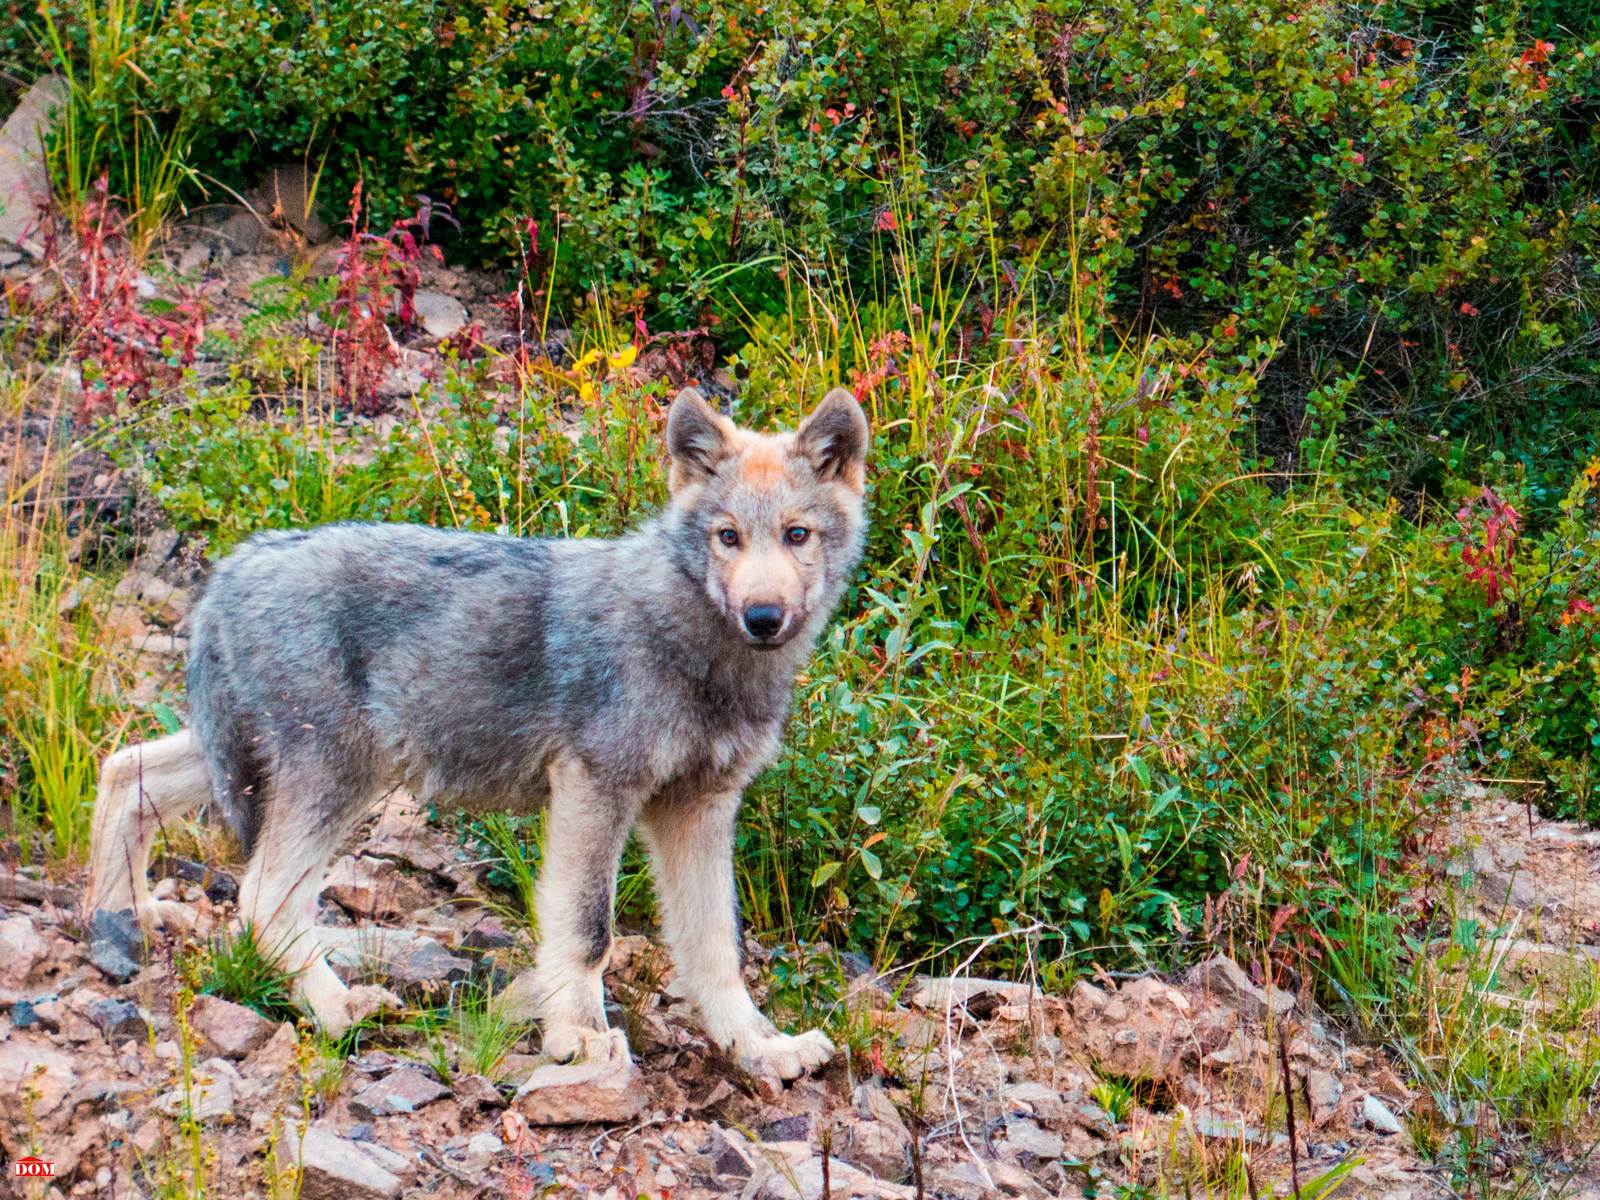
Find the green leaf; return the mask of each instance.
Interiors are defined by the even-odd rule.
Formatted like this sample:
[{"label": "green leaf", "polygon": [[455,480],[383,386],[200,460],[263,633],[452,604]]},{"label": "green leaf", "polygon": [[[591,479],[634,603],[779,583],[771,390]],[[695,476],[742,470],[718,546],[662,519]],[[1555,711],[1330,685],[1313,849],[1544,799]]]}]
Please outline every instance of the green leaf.
[{"label": "green leaf", "polygon": [[869,877],[874,880],[880,879],[882,875],[882,863],[878,856],[871,850],[862,847],[860,851],[861,861]]},{"label": "green leaf", "polygon": [[182,730],[182,722],[173,709],[165,703],[158,702],[150,706],[150,710],[166,734],[173,734]]}]

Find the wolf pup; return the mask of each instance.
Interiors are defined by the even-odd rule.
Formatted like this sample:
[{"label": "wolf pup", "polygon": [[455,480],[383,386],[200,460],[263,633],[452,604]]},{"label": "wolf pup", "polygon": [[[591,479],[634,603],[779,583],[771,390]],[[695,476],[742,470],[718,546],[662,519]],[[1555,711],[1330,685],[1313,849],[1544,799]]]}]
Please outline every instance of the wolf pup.
[{"label": "wolf pup", "polygon": [[251,858],[239,892],[239,917],[295,977],[296,998],[331,1034],[398,1000],[381,987],[345,987],[324,956],[367,931],[316,926],[313,918],[331,855],[379,796],[400,786],[447,809],[524,811],[546,804],[546,843],[535,895],[540,939],[535,965],[501,993],[502,1012],[542,1022],[544,1049],[558,1058],[627,1056],[623,1032],[607,1028],[602,1002],[619,856],[636,822],[648,848],[679,991],[694,1002],[707,1034],[757,1074],[790,1079],[827,1061],[834,1049],[821,1031],[783,1035],[756,1009],[743,984],[732,851],[741,790],[777,753],[794,679],[862,556],[867,421],[851,393],[837,388],[791,433],[741,431],[690,388],[677,395],[667,419],[671,501],[662,513],[621,539],[532,540],[393,525],[353,524],[256,535],[220,564],[195,610],[187,676],[192,725],[184,732],[113,753],[102,769],[93,826],[89,912],[132,910],[147,929],[184,918],[182,909],[151,897],[145,871],[159,826],[212,799]]}]

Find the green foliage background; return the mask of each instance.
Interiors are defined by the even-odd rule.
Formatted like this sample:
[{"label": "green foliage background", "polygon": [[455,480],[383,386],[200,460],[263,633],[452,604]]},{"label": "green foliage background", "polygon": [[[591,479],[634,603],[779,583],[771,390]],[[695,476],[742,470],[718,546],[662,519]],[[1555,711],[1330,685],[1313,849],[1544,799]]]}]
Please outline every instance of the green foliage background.
[{"label": "green foliage background", "polygon": [[[450,203],[463,228],[450,256],[506,265],[531,218],[541,230],[532,276],[583,338],[615,348],[613,321],[708,330],[741,378],[740,419],[788,421],[841,377],[862,384],[876,427],[872,546],[864,579],[801,691],[790,750],[753,796],[741,859],[749,910],[767,927],[805,928],[896,958],[962,938],[998,938],[994,958],[1031,952],[1018,930],[1046,928],[1062,953],[1115,958],[1218,934],[1217,895],[1246,895],[1253,913],[1292,907],[1329,980],[1354,979],[1365,932],[1401,921],[1386,882],[1419,844],[1419,817],[1468,774],[1535,779],[1553,810],[1592,815],[1600,668],[1586,604],[1595,601],[1596,285],[1600,18],[1586,6],[1391,0],[1361,8],[1296,0],[888,3],[883,0],[421,2],[208,0],[143,8],[137,67],[117,77],[128,103],[183,139],[199,179],[241,188],[273,161],[310,162],[330,219],[362,179],[377,229],[427,196]],[[265,404],[264,364],[316,356],[295,340],[328,295],[293,283],[262,298],[227,382],[201,384],[122,446],[177,521],[221,550],[258,527],[346,517],[423,520],[536,533],[613,533],[663,491],[650,447],[661,394],[606,376],[568,439],[571,377],[497,401],[481,367],[464,366],[429,392],[429,420],[403,421],[364,462],[328,450],[302,411]],[[1518,510],[1517,552],[1492,593],[1462,560],[1486,538],[1484,489]],[[8,51],[37,55],[24,14]]]}]

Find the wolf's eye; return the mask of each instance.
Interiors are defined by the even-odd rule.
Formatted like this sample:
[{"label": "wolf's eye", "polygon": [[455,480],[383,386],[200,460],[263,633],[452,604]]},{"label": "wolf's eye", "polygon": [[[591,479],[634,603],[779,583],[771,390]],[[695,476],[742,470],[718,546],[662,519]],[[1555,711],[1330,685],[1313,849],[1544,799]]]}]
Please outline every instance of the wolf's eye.
[{"label": "wolf's eye", "polygon": [[736,530],[729,528],[720,529],[718,536],[723,545],[731,548],[739,545],[739,535]]},{"label": "wolf's eye", "polygon": [[785,540],[791,545],[797,546],[803,544],[809,539],[811,531],[804,526],[791,526],[785,532]]}]

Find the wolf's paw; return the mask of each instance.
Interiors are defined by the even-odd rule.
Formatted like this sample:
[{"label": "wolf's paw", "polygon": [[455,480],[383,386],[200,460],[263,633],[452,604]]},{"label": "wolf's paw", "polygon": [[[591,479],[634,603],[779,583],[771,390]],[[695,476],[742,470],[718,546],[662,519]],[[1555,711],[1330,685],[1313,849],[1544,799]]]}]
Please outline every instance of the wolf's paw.
[{"label": "wolf's paw", "polygon": [[825,1064],[835,1054],[835,1047],[829,1038],[819,1030],[813,1030],[797,1035],[779,1033],[761,1034],[736,1049],[740,1066],[754,1076],[769,1078],[774,1077],[786,1081],[794,1079]]},{"label": "wolf's paw", "polygon": [[548,1026],[543,1033],[542,1045],[545,1053],[559,1062],[586,1061],[594,1062],[627,1060],[631,1057],[625,1031],[615,1028],[598,1030],[575,1025]]},{"label": "wolf's paw", "polygon": [[163,931],[177,934],[187,934],[193,932],[197,923],[197,913],[190,906],[174,900],[158,899],[148,899],[135,908],[135,915],[141,929],[147,937],[153,937]]},{"label": "wolf's paw", "polygon": [[398,1011],[405,1007],[403,1001],[389,989],[375,985],[359,985],[350,988],[322,1005],[313,1005],[313,1014],[324,1034],[332,1038],[338,1038],[356,1025],[383,1011]]}]

